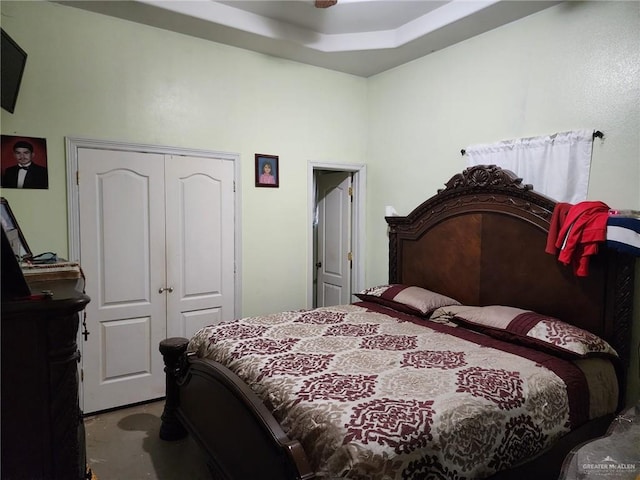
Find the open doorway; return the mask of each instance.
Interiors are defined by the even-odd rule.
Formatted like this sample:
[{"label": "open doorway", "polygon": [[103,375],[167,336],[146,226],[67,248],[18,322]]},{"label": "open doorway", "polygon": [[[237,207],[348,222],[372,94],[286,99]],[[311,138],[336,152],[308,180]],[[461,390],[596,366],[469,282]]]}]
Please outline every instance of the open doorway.
[{"label": "open doorway", "polygon": [[313,308],[323,306],[350,303],[352,299],[352,294],[362,289],[364,278],[364,227],[365,179],[366,170],[364,165],[310,163],[309,171],[310,253],[311,264],[309,268],[308,305]]}]

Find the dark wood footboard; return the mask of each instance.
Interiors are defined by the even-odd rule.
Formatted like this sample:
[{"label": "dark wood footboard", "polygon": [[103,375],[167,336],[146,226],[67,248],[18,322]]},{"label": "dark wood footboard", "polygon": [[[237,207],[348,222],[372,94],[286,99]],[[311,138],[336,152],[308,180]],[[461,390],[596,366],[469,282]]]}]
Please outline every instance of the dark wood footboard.
[{"label": "dark wood footboard", "polygon": [[244,478],[307,480],[315,478],[300,442],[288,438],[274,418],[251,389],[227,368],[216,362],[200,359],[186,352],[188,340],[183,338],[170,338],[161,342],[160,350],[164,357],[166,377],[166,401],[162,419],[160,437],[165,440],[177,440],[189,433],[204,451],[215,478],[232,480]]},{"label": "dark wood footboard", "polygon": [[186,338],[176,338],[164,339],[160,344],[160,352],[162,353],[165,366],[166,382],[166,396],[165,405],[161,419],[162,421],[159,435],[162,440],[171,441],[178,440],[184,438],[188,433],[179,420],[177,414],[177,410],[179,403],[179,387],[177,381],[180,371],[179,365],[186,352],[188,341]]}]

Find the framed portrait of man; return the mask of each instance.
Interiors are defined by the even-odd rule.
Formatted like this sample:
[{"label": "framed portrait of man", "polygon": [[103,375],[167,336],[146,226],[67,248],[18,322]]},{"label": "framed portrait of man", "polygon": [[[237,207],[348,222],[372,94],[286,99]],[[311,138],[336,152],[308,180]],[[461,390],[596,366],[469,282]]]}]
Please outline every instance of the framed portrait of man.
[{"label": "framed portrait of man", "polygon": [[46,138],[2,135],[0,144],[1,150],[1,166],[0,187],[5,188],[32,189],[48,189],[48,172]]}]

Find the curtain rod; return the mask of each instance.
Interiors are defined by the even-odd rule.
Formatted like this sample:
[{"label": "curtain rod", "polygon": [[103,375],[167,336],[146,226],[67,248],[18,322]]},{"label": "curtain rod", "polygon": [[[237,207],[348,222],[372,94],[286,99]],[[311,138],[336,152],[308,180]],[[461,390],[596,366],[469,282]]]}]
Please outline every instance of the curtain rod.
[{"label": "curtain rod", "polygon": [[[598,130],[597,130],[593,132],[593,134],[592,138],[604,138],[604,133]],[[461,149],[460,151],[462,156],[463,156],[466,154],[466,150],[465,149]]]}]

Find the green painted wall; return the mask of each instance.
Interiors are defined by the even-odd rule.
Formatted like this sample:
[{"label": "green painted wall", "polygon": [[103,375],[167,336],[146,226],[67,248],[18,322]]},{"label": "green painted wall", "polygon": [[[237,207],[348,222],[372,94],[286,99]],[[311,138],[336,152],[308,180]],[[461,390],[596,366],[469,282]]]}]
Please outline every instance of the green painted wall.
[{"label": "green painted wall", "polygon": [[[2,26],[29,55],[15,114],[2,111],[2,134],[47,137],[50,174],[50,190],[2,190],[20,222],[33,252],[53,251],[67,255],[65,136],[81,137],[239,153],[241,157],[243,314],[251,314],[306,307],[308,268],[308,212],[307,180],[308,162],[365,163],[367,95],[366,79],[279,59],[48,2],[2,2]],[[279,189],[254,188],[254,153],[279,155],[280,177]]]},{"label": "green painted wall", "polygon": [[[467,166],[459,150],[473,144],[550,134],[576,129],[591,128],[603,131],[606,139],[594,142],[588,197],[592,200],[601,200],[615,208],[640,209],[640,2],[566,2],[376,76],[369,80],[368,164],[367,259],[366,267],[369,283],[384,282],[388,267],[378,260],[387,256],[386,224],[384,218],[384,205],[392,205],[402,216],[436,192],[453,175]],[[640,378],[638,351],[640,340],[640,268],[638,264],[636,287],[632,360],[628,399],[631,404],[640,398]]]}]

